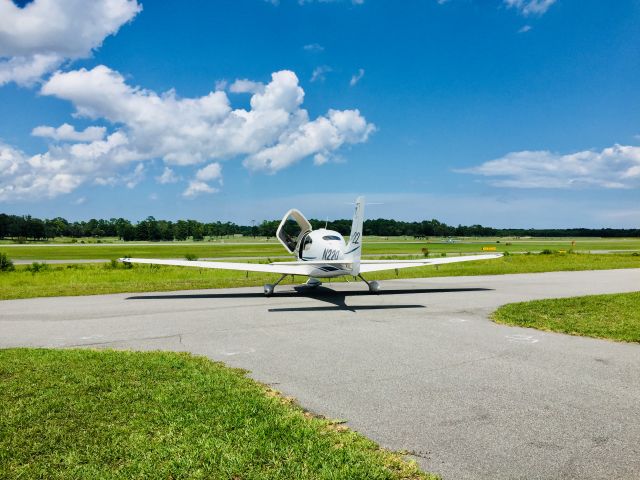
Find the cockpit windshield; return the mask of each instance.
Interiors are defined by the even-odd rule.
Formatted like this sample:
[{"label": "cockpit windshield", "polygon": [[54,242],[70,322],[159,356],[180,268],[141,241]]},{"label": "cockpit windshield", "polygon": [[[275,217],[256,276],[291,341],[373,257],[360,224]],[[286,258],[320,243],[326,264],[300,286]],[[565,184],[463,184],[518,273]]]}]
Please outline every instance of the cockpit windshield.
[{"label": "cockpit windshield", "polygon": [[341,238],[337,236],[333,235],[325,235],[327,236],[323,236],[323,240],[332,241],[339,240],[337,241],[341,240]]}]

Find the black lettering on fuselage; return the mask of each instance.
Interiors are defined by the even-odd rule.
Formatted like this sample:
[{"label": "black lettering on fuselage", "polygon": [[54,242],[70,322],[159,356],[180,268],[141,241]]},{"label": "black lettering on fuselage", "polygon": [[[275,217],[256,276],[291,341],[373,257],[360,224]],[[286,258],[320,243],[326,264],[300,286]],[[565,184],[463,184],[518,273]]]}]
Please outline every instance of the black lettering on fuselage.
[{"label": "black lettering on fuselage", "polygon": [[324,249],[322,259],[325,260],[338,260],[340,255],[340,251],[339,250],[329,249]]}]

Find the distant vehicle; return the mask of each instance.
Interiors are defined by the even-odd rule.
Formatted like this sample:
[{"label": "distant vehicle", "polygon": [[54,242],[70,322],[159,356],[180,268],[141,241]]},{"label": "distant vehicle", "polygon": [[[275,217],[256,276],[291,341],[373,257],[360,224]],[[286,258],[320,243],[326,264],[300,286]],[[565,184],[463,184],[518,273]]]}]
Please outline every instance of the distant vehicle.
[{"label": "distant vehicle", "polygon": [[276,286],[288,275],[299,275],[309,277],[306,284],[312,287],[320,286],[322,282],[318,279],[345,276],[358,277],[367,284],[370,292],[375,293],[380,290],[378,282],[366,280],[361,274],[379,271],[486,259],[499,258],[502,254],[493,254],[410,260],[361,260],[364,212],[364,197],[357,197],[349,241],[346,245],[341,233],[325,229],[313,230],[310,223],[299,210],[293,208],[287,212],[278,227],[276,236],[287,251],[296,257],[296,261],[286,262],[276,262],[268,264],[152,259],[130,258],[120,258],[120,262],[178,266],[276,273],[281,274],[280,279],[273,284],[264,285],[264,292],[266,296],[272,295]]}]

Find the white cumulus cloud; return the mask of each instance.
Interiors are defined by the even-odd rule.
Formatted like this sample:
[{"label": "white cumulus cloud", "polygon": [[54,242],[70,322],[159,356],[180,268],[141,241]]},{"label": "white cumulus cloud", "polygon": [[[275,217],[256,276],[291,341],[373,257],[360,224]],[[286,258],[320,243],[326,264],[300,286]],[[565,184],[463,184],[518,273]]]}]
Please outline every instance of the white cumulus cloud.
[{"label": "white cumulus cloud", "polygon": [[4,57],[0,54],[0,86],[13,81],[20,85],[29,85],[33,83],[43,75],[56,69],[63,61],[61,57],[55,54],[35,54],[28,57],[23,56],[15,57]]},{"label": "white cumulus cloud", "polygon": [[195,180],[191,180],[187,188],[183,193],[183,197],[192,198],[202,194],[210,194],[215,193],[219,191],[218,189],[210,186],[206,183],[201,181]]},{"label": "white cumulus cloud", "polygon": [[319,166],[326,164],[330,159],[328,155],[321,153],[319,153],[314,156],[314,165]]},{"label": "white cumulus cloud", "polygon": [[109,135],[100,127],[90,127],[80,132],[67,123],[58,128],[43,126],[35,128],[33,133],[55,140],[45,153],[30,156],[10,147],[4,147],[1,166],[5,174],[0,180],[0,200],[51,197],[72,191],[84,182],[105,185],[123,184],[133,187],[143,178],[144,170],[143,162],[162,159],[167,169],[156,180],[161,183],[170,183],[178,180],[173,167],[209,164],[198,173],[185,194],[212,193],[204,188],[208,181],[222,179],[219,162],[237,158],[244,159],[247,168],[273,173],[305,158],[319,154],[327,156],[341,147],[366,141],[375,128],[356,110],[329,110],[327,114],[311,119],[303,107],[304,93],[293,71],[273,72],[270,82],[251,95],[249,109],[233,109],[225,91],[215,91],[198,98],[181,98],[173,91],[158,93],[127,84],[121,74],[102,65],[89,70],[85,69],[56,73],[42,86],[41,94],[71,101],[76,111],[75,116],[102,120],[111,124],[112,131]]},{"label": "white cumulus cloud", "polygon": [[18,7],[12,0],[0,0],[0,85],[13,81],[22,85],[28,85],[37,81],[44,75],[54,70],[67,60],[88,57],[92,50],[100,46],[106,37],[116,33],[122,25],[133,19],[142,8],[135,0],[35,0],[22,8]]},{"label": "white cumulus cloud", "polygon": [[309,52],[318,53],[324,51],[324,47],[321,45],[317,43],[310,43],[312,44],[307,44],[303,46],[304,50]]},{"label": "white cumulus cloud", "polygon": [[49,138],[59,141],[68,141],[91,142],[103,139],[106,133],[106,128],[104,127],[91,126],[82,131],[78,131],[70,124],[65,123],[57,128],[49,126],[41,126],[35,127],[32,131],[32,135],[35,136]]},{"label": "white cumulus cloud", "polygon": [[558,154],[547,151],[522,151],[509,153],[503,157],[486,162],[476,167],[457,171],[491,178],[490,184],[500,187],[523,188],[583,188],[587,187],[610,188],[640,188],[640,147],[615,145],[599,151],[587,150],[569,154]]},{"label": "white cumulus cloud", "polygon": [[183,192],[183,196],[191,198],[201,194],[209,194],[218,192],[219,188],[212,187],[206,182],[217,180],[222,184],[222,168],[220,164],[216,162],[214,162],[197,171],[195,178],[190,181],[187,189]]},{"label": "white cumulus cloud", "polygon": [[197,180],[206,181],[219,180],[222,176],[222,168],[219,163],[215,162],[208,165],[197,172],[196,177]]},{"label": "white cumulus cloud", "polygon": [[161,184],[166,184],[175,183],[179,181],[180,177],[175,174],[174,170],[169,167],[165,167],[162,174],[156,178],[157,182]]},{"label": "white cumulus cloud", "polygon": [[271,172],[276,172],[294,163],[299,159],[312,155],[316,155],[315,164],[325,163],[320,159],[327,158],[330,153],[346,143],[354,144],[366,141],[375,128],[372,124],[368,124],[358,110],[348,110],[342,111],[330,110],[327,116],[322,116],[311,122],[307,122],[299,128],[291,131],[280,137],[279,142],[275,145],[266,148],[246,158],[244,165],[253,170],[265,170]]},{"label": "white cumulus cloud", "polygon": [[354,86],[364,77],[365,71],[364,69],[360,68],[357,73],[352,76],[350,82],[350,86]]},{"label": "white cumulus cloud", "polygon": [[50,162],[43,161],[41,156],[28,157],[25,153],[8,145],[0,144],[0,169],[3,173],[3,177],[0,181],[0,201],[34,196],[41,197],[52,197],[62,194],[69,193],[79,186],[82,182],[79,176],[63,171],[62,167],[64,166],[62,161]]},{"label": "white cumulus cloud", "polygon": [[313,71],[312,74],[310,81],[313,82],[320,81],[324,81],[326,78],[326,74],[331,72],[332,68],[326,65],[316,67]]},{"label": "white cumulus cloud", "polygon": [[20,150],[0,143],[0,169],[3,173],[0,183],[0,201],[31,200],[42,198],[51,198],[71,192],[84,183],[91,182],[98,185],[113,185],[121,183],[133,188],[143,177],[144,169],[140,164],[132,169],[132,162],[144,159],[130,148],[128,138],[120,131],[116,131],[102,140],[97,140],[89,143],[57,144],[51,146],[47,152],[30,156]]},{"label": "white cumulus cloud", "polygon": [[557,0],[504,0],[504,3],[510,8],[515,8],[523,15],[543,15]]},{"label": "white cumulus cloud", "polygon": [[132,189],[139,183],[144,179],[145,168],[144,164],[140,163],[136,165],[134,170],[120,178],[127,187],[127,188]]},{"label": "white cumulus cloud", "polygon": [[263,83],[259,82],[252,81],[247,79],[238,79],[230,85],[229,90],[233,93],[262,93],[265,87]]}]

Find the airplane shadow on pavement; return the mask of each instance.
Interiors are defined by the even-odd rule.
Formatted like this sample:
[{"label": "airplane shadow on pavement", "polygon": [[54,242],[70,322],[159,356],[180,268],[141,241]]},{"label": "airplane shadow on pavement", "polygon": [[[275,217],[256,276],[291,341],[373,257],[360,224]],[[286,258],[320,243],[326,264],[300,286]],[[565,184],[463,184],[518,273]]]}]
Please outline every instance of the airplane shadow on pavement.
[{"label": "airplane shadow on pavement", "polygon": [[[324,311],[349,311],[354,312],[362,310],[406,309],[417,308],[426,308],[423,304],[368,305],[353,306],[345,304],[347,297],[361,297],[403,295],[433,293],[446,293],[488,291],[493,290],[488,288],[434,288],[400,289],[381,290],[374,295],[367,290],[347,291],[333,290],[324,286],[312,287],[302,285],[293,287],[295,291],[285,291],[273,293],[272,298],[310,298],[328,303],[331,306],[295,307],[269,308],[268,312],[301,312]],[[127,297],[127,300],[146,300],[197,299],[264,298],[264,294],[260,292],[230,292],[223,293],[142,295]]]}]

